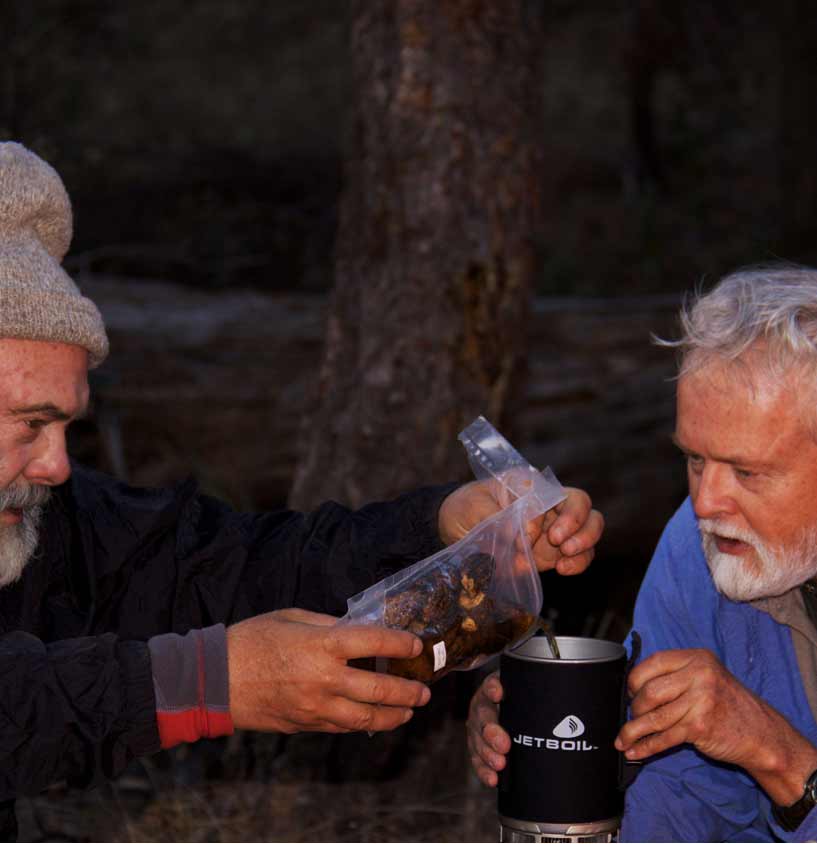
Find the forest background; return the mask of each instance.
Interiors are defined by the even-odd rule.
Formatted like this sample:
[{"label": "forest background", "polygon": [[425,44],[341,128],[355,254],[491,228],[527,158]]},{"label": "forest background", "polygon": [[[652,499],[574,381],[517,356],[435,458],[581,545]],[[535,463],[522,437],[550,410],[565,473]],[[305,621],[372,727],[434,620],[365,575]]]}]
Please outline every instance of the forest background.
[{"label": "forest background", "polygon": [[[650,333],[671,334],[681,294],[743,264],[781,260],[817,264],[817,173],[814,162],[817,32],[807,0],[689,0],[369,0],[252,0],[231,4],[206,0],[6,0],[0,55],[0,137],[22,141],[60,171],[75,205],[75,240],[65,265],[103,311],[112,340],[112,358],[94,375],[92,416],[71,435],[75,456],[137,484],[163,484],[194,473],[206,490],[246,509],[313,504],[330,496],[354,505],[420,484],[468,477],[455,432],[484,411],[534,463],[550,464],[564,483],[587,488],[609,523],[591,573],[567,581],[545,577],[545,610],[559,633],[623,637],[636,590],[661,526],[684,495],[683,469],[671,446],[673,361],[650,345]],[[242,737],[145,759],[117,784],[87,794],[54,789],[20,805],[23,840],[497,840],[494,798],[468,774],[462,718],[479,673],[449,676],[434,689],[434,703],[401,732],[378,738]]]}]

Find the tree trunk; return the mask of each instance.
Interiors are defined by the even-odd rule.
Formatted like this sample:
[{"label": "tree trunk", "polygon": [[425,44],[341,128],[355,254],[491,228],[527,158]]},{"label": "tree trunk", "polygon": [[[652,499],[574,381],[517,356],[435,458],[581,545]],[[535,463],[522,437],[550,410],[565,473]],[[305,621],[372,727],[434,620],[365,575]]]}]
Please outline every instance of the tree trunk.
[{"label": "tree trunk", "polygon": [[466,466],[455,434],[480,412],[501,427],[524,363],[526,321],[535,265],[535,236],[539,217],[537,133],[541,97],[538,57],[542,47],[542,7],[537,0],[354,0],[351,4],[352,118],[336,252],[336,277],[316,406],[307,423],[290,503],[303,509],[329,497],[353,505],[395,494],[418,484],[462,477]]}]

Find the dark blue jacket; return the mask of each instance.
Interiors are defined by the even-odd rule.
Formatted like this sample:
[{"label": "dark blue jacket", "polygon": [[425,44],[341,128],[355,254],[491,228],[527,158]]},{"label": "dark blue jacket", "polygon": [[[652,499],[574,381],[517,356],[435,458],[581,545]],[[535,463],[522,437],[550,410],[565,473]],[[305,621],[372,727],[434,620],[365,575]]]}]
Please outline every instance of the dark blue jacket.
[{"label": "dark blue jacket", "polygon": [[250,514],[237,513],[221,502],[198,493],[192,480],[167,489],[136,489],[76,465],[70,481],[56,490],[43,515],[39,548],[18,582],[0,592],[0,838],[15,838],[14,797],[37,792],[60,780],[82,786],[119,774],[132,758],[159,750],[152,677],[146,640],[154,635],[237,621],[265,611],[292,606],[343,615],[347,598],[389,573],[439,550],[437,515],[440,503],[452,487],[422,489],[389,503],[372,504],[354,512],[331,502],[306,515],[290,511]]}]

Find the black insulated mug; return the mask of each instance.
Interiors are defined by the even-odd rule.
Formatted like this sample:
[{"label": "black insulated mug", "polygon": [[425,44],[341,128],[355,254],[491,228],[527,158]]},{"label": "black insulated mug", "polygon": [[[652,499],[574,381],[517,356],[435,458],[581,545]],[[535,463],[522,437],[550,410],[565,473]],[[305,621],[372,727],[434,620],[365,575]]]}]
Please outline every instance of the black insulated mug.
[{"label": "black insulated mug", "polygon": [[536,636],[501,656],[501,682],[505,690],[498,720],[513,740],[505,769],[499,773],[498,802],[501,841],[616,841],[623,805],[622,760],[613,743],[624,720],[625,683],[629,660],[622,644],[604,640],[575,637],[555,637],[562,659],[553,659],[546,637]]}]

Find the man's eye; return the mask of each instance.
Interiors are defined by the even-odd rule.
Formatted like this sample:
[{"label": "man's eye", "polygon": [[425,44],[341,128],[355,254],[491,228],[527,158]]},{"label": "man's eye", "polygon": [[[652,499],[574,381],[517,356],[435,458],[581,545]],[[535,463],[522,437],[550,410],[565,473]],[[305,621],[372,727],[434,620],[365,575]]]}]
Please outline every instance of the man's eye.
[{"label": "man's eye", "polygon": [[704,462],[703,458],[697,455],[688,455],[686,457],[687,464],[691,471],[697,474],[701,472],[703,468]]},{"label": "man's eye", "polygon": [[736,476],[742,480],[749,480],[755,477],[756,473],[752,471],[738,468],[735,468],[734,471]]},{"label": "man's eye", "polygon": [[30,429],[34,431],[38,431],[44,427],[47,423],[46,420],[40,419],[29,419],[24,421],[24,424]]}]

